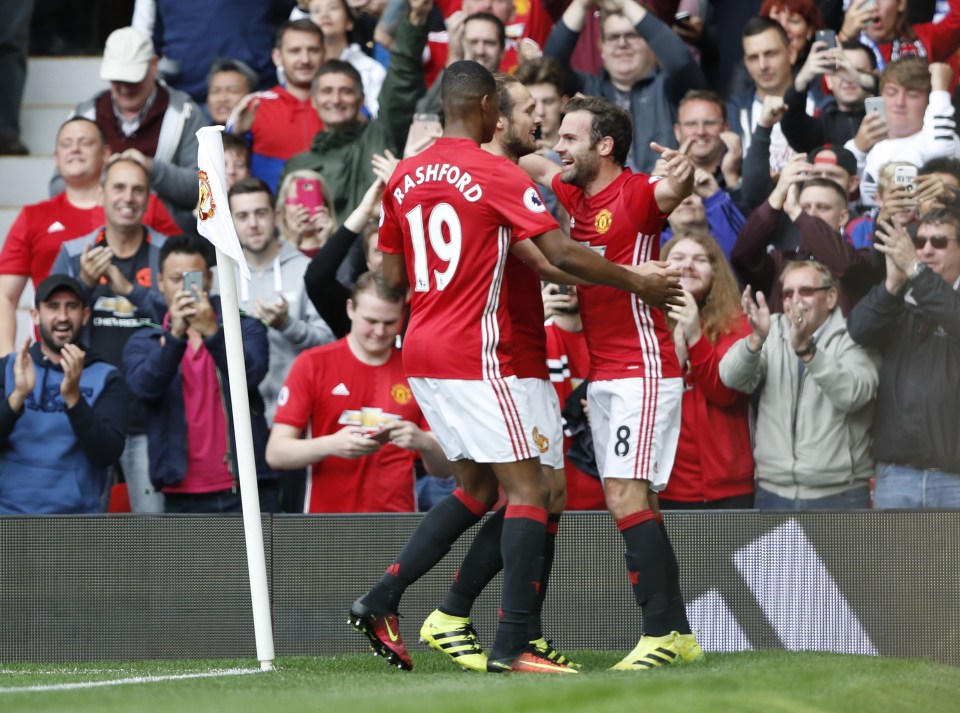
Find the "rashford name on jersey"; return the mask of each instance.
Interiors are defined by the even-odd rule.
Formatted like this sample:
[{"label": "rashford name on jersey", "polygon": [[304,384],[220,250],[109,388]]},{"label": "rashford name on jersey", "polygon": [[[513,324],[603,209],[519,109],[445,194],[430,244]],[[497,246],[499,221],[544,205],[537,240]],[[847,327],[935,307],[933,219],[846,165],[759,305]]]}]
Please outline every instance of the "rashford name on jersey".
[{"label": "rashford name on jersey", "polygon": [[402,187],[398,185],[393,191],[393,195],[398,205],[402,205],[404,197],[408,191],[424,183],[445,181],[461,192],[466,200],[470,202],[476,202],[482,197],[483,192],[479,184],[475,183],[469,172],[463,170],[457,166],[448,163],[417,166],[412,176],[408,173],[402,177]]}]

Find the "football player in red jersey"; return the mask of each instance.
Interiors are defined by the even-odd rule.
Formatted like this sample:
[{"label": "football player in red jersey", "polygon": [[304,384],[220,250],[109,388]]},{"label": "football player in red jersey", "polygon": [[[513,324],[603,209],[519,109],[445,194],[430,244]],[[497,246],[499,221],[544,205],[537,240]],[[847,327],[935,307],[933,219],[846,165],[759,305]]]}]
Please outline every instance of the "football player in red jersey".
[{"label": "football player in red jersey", "polygon": [[[627,566],[636,601],[643,611],[645,632],[636,647],[614,669],[643,670],[663,665],[693,661],[703,655],[689,627],[679,583],[679,567],[660,515],[657,494],[669,480],[679,436],[682,374],[664,314],[640,298],[595,284],[579,287],[580,307],[591,363],[588,403],[598,466],[604,482],[607,505],[625,541]],[[642,263],[659,258],[659,237],[664,218],[693,190],[694,166],[682,152],[651,145],[666,162],[666,176],[662,179],[624,168],[633,134],[631,115],[608,100],[592,97],[578,97],[568,102],[555,149],[562,161],[561,167],[540,157],[531,156],[523,161],[533,179],[550,186],[571,216],[571,236],[617,264],[645,269]]]},{"label": "football player in red jersey", "polygon": [[528,407],[526,395],[515,374],[510,347],[510,324],[502,294],[506,257],[514,244],[530,238],[553,265],[585,280],[634,292],[658,305],[672,303],[678,294],[677,275],[660,263],[641,274],[616,266],[567,238],[546,211],[535,187],[516,165],[479,148],[493,137],[499,117],[499,98],[492,74],[474,61],[455,62],[444,72],[442,95],[446,124],[443,136],[427,150],[401,163],[386,186],[379,237],[385,276],[392,286],[412,286],[411,316],[403,348],[404,365],[414,395],[453,466],[460,488],[428,513],[379,582],[351,607],[350,620],[390,662],[407,669],[413,666],[400,636],[396,614],[403,591],[439,561],[463,532],[479,520],[496,499],[498,483],[507,494],[502,541],[504,579],[500,621],[486,670],[564,673],[576,671],[545,656],[529,643],[530,616],[540,583],[547,516],[547,488],[540,471],[534,429],[540,430]]},{"label": "football player in red jersey", "polygon": [[[506,262],[507,303],[511,332],[511,356],[515,372],[523,386],[539,430],[534,436],[539,449],[540,464],[549,487],[548,510],[541,582],[531,620],[529,641],[540,653],[560,665],[575,666],[553,648],[543,634],[540,614],[554,557],[556,536],[566,497],[560,405],[547,368],[546,339],[540,277],[542,271],[546,279],[572,282],[573,278],[552,267],[530,240],[515,245]],[[487,656],[482,650],[470,621],[470,610],[477,597],[502,568],[500,545],[505,509],[501,507],[479,530],[442,603],[425,621],[420,632],[421,639],[465,668],[473,670],[486,670]],[[536,136],[540,121],[536,113],[536,103],[529,90],[513,75],[497,74],[496,79],[499,96],[499,119],[493,140],[483,145],[484,150],[507,159],[516,164],[520,157],[535,152],[538,147]]]}]

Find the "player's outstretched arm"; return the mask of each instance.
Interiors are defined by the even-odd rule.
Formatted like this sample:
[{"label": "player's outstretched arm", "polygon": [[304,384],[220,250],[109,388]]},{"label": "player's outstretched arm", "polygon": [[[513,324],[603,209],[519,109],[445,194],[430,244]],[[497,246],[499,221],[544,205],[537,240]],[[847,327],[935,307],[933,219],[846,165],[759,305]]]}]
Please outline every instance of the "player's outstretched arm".
[{"label": "player's outstretched arm", "polygon": [[554,178],[561,170],[559,165],[552,161],[544,157],[537,154],[530,154],[519,159],[519,167],[526,172],[533,181],[543,186],[550,187]]},{"label": "player's outstretched arm", "polygon": [[609,286],[635,293],[647,304],[653,307],[664,308],[670,305],[681,304],[682,291],[679,285],[679,273],[659,263],[658,269],[648,268],[641,273],[610,262],[592,250],[572,240],[557,228],[533,238],[536,245],[552,265],[587,282]]},{"label": "player's outstretched arm", "polygon": [[553,266],[547,259],[532,240],[523,240],[514,244],[511,249],[512,253],[536,272],[542,280],[553,283],[567,285],[577,284],[581,281],[569,274]]}]

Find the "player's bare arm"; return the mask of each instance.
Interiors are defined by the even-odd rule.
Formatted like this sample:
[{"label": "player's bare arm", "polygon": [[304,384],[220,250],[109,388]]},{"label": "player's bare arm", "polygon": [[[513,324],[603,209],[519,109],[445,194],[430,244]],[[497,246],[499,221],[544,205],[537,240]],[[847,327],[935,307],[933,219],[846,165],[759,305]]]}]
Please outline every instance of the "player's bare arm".
[{"label": "player's bare arm", "polygon": [[651,148],[660,154],[662,160],[666,162],[665,171],[665,177],[657,183],[654,189],[655,199],[660,210],[664,213],[670,213],[687,197],[693,192],[695,168],[691,160],[686,154],[692,140],[687,140],[679,150],[669,149],[659,145],[655,142],[651,142]]},{"label": "player's bare arm", "polygon": [[531,240],[523,240],[514,244],[511,249],[512,253],[536,272],[542,280],[553,283],[568,285],[582,283],[582,281],[567,273],[553,266]]},{"label": "player's bare arm", "polygon": [[537,154],[530,154],[519,158],[519,165],[533,181],[541,185],[549,187],[552,183],[555,176],[560,173],[561,167],[554,162],[544,157]]},{"label": "player's bare arm", "polygon": [[637,294],[645,303],[653,307],[664,308],[670,305],[679,304],[682,298],[682,291],[679,285],[679,274],[675,272],[651,270],[645,275],[608,261],[595,252],[569,238],[557,228],[533,238],[536,245],[554,266],[579,278],[595,284],[605,285]]}]

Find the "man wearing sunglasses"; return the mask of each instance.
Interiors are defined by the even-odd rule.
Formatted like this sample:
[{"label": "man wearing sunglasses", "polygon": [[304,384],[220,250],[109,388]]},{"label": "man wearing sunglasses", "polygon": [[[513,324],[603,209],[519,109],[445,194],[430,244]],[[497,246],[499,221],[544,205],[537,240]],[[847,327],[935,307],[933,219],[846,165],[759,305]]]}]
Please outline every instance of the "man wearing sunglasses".
[{"label": "man wearing sunglasses", "polygon": [[869,450],[874,398],[878,387],[879,356],[851,340],[838,306],[838,293],[830,268],[814,260],[787,262],[780,277],[784,312],[772,315],[762,291],[753,296],[750,286],[743,293],[742,305],[754,331],[734,345],[720,361],[719,374],[724,386],[759,397],[754,454],[757,480],[755,506],[759,509],[849,509],[870,507],[869,482],[875,467]]},{"label": "man wearing sunglasses", "polygon": [[883,357],[874,431],[873,454],[877,461],[875,508],[960,508],[960,439],[957,432],[960,421],[960,274],[960,216],[954,208],[936,208],[922,217],[913,241],[905,230],[882,222],[875,233],[875,248],[886,257],[886,281],[875,286],[849,315],[850,334],[859,344],[879,349]]}]

